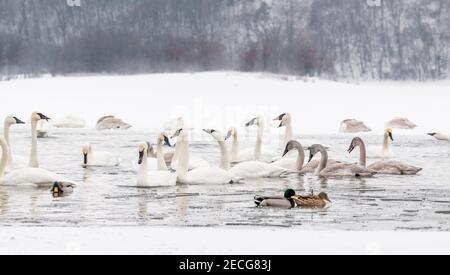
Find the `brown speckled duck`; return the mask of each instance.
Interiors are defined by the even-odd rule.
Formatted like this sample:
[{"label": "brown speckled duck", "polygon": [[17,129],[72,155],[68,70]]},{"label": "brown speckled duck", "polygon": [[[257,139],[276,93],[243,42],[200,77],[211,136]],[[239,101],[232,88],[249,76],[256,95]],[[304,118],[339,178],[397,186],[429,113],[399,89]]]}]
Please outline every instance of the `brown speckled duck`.
[{"label": "brown speckled duck", "polygon": [[289,189],[285,191],[284,196],[278,196],[268,197],[256,196],[254,199],[256,205],[262,207],[272,207],[290,209],[295,207],[308,208],[325,208],[331,204],[331,200],[329,199],[327,194],[323,192],[318,195],[317,196],[313,194],[304,196],[295,194],[297,193],[293,189]]}]

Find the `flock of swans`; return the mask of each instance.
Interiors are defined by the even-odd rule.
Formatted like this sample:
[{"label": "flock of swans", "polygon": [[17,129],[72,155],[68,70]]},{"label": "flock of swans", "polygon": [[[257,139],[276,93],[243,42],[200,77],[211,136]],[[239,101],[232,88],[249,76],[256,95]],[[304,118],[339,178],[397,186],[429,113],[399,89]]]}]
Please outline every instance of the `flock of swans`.
[{"label": "flock of swans", "polygon": [[[170,136],[163,131],[157,136],[156,149],[148,142],[142,142],[137,145],[138,170],[136,184],[140,187],[151,187],[174,186],[178,184],[220,184],[241,183],[253,178],[279,178],[291,173],[302,174],[313,174],[320,177],[372,177],[376,175],[413,175],[419,173],[420,168],[391,159],[392,155],[389,145],[389,140],[393,140],[393,131],[389,127],[384,134],[382,154],[383,160],[368,165],[366,160],[367,156],[366,146],[362,138],[356,137],[351,141],[348,151],[349,155],[358,147],[360,156],[358,163],[332,159],[328,155],[328,146],[307,140],[298,141],[294,139],[294,132],[292,124],[292,116],[287,112],[273,119],[280,122],[279,127],[285,127],[283,151],[279,152],[275,149],[263,148],[263,136],[265,129],[265,119],[259,116],[246,123],[245,127],[257,127],[255,147],[240,149],[238,128],[231,128],[226,134],[214,129],[204,129],[203,131],[216,141],[220,149],[220,165],[216,167],[212,166],[204,159],[190,156],[189,128],[185,127],[183,119],[179,117],[174,133]],[[0,139],[2,154],[0,164],[0,185],[10,186],[27,185],[51,187],[52,192],[59,194],[70,193],[77,184],[70,179],[39,167],[38,152],[38,122],[50,120],[42,113],[34,112],[31,116],[31,146],[29,159],[12,154],[9,136],[11,125],[24,124],[20,119],[10,116],[5,119],[4,134]],[[88,143],[82,147],[83,167],[118,166],[122,160],[107,152],[98,152]],[[289,191],[289,205],[308,202],[315,206],[330,202],[326,194],[306,196],[298,196]],[[97,124],[98,129],[122,128],[127,129],[129,125],[114,117],[108,116],[100,119]],[[340,127],[354,133],[358,127],[363,131],[370,129],[360,121],[346,120]],[[258,197],[255,201],[259,205],[278,205],[262,197]],[[433,133],[434,138],[450,140],[447,136],[437,133]],[[228,150],[227,141],[231,139],[231,149]],[[310,151],[306,162],[305,149]],[[174,149],[170,142],[176,138]],[[286,201],[281,201],[281,205],[287,205]],[[313,158],[318,154],[321,158]]]}]

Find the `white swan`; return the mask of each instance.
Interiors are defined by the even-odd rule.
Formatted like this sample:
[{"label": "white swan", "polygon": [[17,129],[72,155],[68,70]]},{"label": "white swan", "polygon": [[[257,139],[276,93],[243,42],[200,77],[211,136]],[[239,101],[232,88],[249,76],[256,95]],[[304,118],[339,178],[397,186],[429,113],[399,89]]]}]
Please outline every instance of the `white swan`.
[{"label": "white swan", "polygon": [[[274,121],[280,121],[280,125],[277,127],[280,128],[285,127],[284,140],[283,145],[283,149],[284,149],[289,141],[294,139],[294,134],[292,124],[292,117],[290,113],[283,113],[275,118]],[[304,148],[309,148],[311,145],[316,144],[319,142],[315,140],[306,139],[302,139],[302,144],[306,147]],[[328,146],[323,145],[327,148],[329,148],[329,146]]]},{"label": "white swan", "polygon": [[[274,164],[282,167],[288,169],[293,172],[305,173],[314,173],[321,162],[318,160],[312,160],[306,164],[304,164],[305,159],[305,155],[303,146],[298,142],[294,140],[290,140],[287,144],[283,154],[283,158],[279,160],[274,162]],[[287,157],[289,152],[294,152],[297,151],[297,158]],[[328,165],[336,164],[341,162],[339,162],[328,158]]]},{"label": "white swan", "polygon": [[434,137],[435,139],[441,141],[445,141],[450,142],[450,138],[449,136],[442,133],[436,132],[434,133],[428,133],[427,135]]},{"label": "white swan", "polygon": [[6,171],[6,169],[8,161],[8,156],[9,146],[8,146],[6,141],[5,138],[0,136],[0,146],[2,150],[2,153],[0,161],[0,180],[2,179]]},{"label": "white swan", "polygon": [[[179,135],[180,130],[186,130],[183,132],[187,132],[186,128],[184,128],[184,119],[180,117],[177,121],[177,126],[180,126],[172,137],[171,136],[172,139],[176,137],[177,141],[175,145],[175,149],[172,160],[170,165],[173,170],[177,170],[179,166],[179,159],[180,153],[182,149],[182,145],[179,145],[180,140],[182,139],[182,135]],[[192,170],[199,168],[206,167],[210,167],[210,163],[205,160],[201,158],[197,157],[190,157],[189,160],[188,165],[187,167],[189,171]]]},{"label": "white swan", "polygon": [[[149,168],[147,167],[148,161],[148,146],[146,142],[142,142],[144,143],[139,144],[139,159],[138,161],[139,167],[137,185],[144,187],[148,186],[152,187],[159,186],[175,186],[177,182],[177,175],[172,173],[168,171],[161,170],[157,171],[149,171]],[[157,155],[160,160],[162,160],[162,152],[158,150]]]},{"label": "white swan", "polygon": [[92,146],[89,142],[83,146],[82,150],[83,158],[83,166],[87,167],[92,166],[106,166],[104,167],[113,166],[118,166],[121,162],[120,158],[115,157],[112,153],[108,152],[98,152],[94,151]]},{"label": "white swan", "polygon": [[50,129],[50,125],[48,121],[49,120],[39,120],[36,129],[38,139],[39,138],[45,138],[49,137]]},{"label": "white swan", "polygon": [[417,127],[417,125],[411,122],[408,118],[401,117],[397,117],[393,119],[386,124],[386,127],[390,128],[403,129],[413,129]]},{"label": "white swan", "polygon": [[[416,174],[422,170],[422,168],[420,168],[405,164],[398,161],[380,161],[372,164],[368,166],[368,168],[375,171],[379,174],[404,175],[412,175]],[[350,154],[355,148],[360,147],[360,156],[359,165],[365,167],[366,167],[366,147],[364,142],[360,137],[355,137],[352,141],[348,150]]]},{"label": "white swan", "polygon": [[[268,163],[261,161],[262,157],[261,151],[262,141],[262,136],[264,129],[264,124],[260,118],[255,118],[250,122],[246,125],[256,124],[255,123],[259,126],[258,129],[257,140],[255,148],[255,156],[253,161],[247,161],[238,163],[234,167],[230,169],[230,172],[240,177],[245,178],[252,178],[275,177],[279,177],[283,174],[289,171],[289,170],[279,166],[279,165],[272,163]],[[272,155],[271,159],[275,158]]]},{"label": "white swan", "polygon": [[25,157],[14,155],[13,156],[11,152],[10,133],[10,129],[12,125],[21,124],[25,124],[25,123],[16,117],[10,116],[9,116],[5,118],[4,125],[4,132],[3,134],[5,139],[8,146],[8,163],[6,169],[7,172],[17,169],[21,168],[28,167],[28,161]]},{"label": "white swan", "polygon": [[23,168],[14,170],[5,176],[4,175],[8,157],[8,147],[6,141],[3,137],[0,137],[0,145],[2,149],[2,157],[0,161],[0,185],[9,186],[27,185],[29,184],[39,186],[44,186],[48,187],[53,185],[56,181],[64,185],[69,185],[76,186],[76,183],[64,177],[49,171],[39,168]]},{"label": "white swan", "polygon": [[332,164],[328,165],[328,154],[324,146],[316,144],[310,147],[310,156],[309,160],[310,162],[317,153],[321,153],[321,158],[320,163],[315,173],[317,176],[324,177],[370,177],[376,174],[376,172],[363,166],[354,164],[346,163],[340,163]]},{"label": "white swan", "polygon": [[167,166],[167,159],[168,161],[166,154],[163,153],[163,144],[166,145],[170,146],[170,142],[168,136],[163,132],[161,132],[157,139],[157,143],[156,144],[157,148],[156,153],[154,150],[152,145],[148,142],[146,142],[148,147],[147,154],[147,169],[150,171],[155,171],[159,170],[161,171],[165,171],[169,170]]},{"label": "white swan", "polygon": [[75,115],[69,115],[65,117],[57,120],[52,123],[53,126],[59,128],[84,128],[86,124],[85,120],[81,117],[79,117]]},{"label": "white swan", "polygon": [[371,132],[371,129],[367,126],[365,125],[363,121],[361,121],[354,119],[347,119],[343,121],[342,121],[340,126],[340,130],[338,130],[342,133],[350,133],[367,132]]},{"label": "white swan", "polygon": [[48,121],[50,118],[41,113],[35,112],[33,112],[31,116],[31,139],[32,137],[29,163],[29,167],[38,168],[39,164],[37,152],[37,140],[38,136],[37,127],[38,122],[43,120]]},{"label": "white swan", "polygon": [[183,129],[179,129],[174,136],[180,137],[177,142],[177,146],[180,146],[178,166],[177,172],[178,176],[178,182],[188,184],[228,184],[238,182],[242,179],[231,173],[231,172],[218,167],[203,167],[188,171],[189,155],[189,139],[187,131]]}]

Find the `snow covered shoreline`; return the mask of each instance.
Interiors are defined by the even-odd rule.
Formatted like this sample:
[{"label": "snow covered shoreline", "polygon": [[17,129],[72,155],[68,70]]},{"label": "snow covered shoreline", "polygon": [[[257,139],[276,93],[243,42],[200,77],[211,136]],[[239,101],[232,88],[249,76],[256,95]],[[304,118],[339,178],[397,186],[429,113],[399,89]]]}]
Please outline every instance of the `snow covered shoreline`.
[{"label": "snow covered shoreline", "polygon": [[122,118],[137,128],[155,131],[160,129],[164,123],[181,115],[195,128],[215,128],[224,129],[242,124],[250,117],[261,114],[271,117],[287,111],[291,112],[294,118],[294,131],[300,134],[328,134],[337,133],[342,119],[354,118],[362,120],[376,132],[382,132],[387,121],[397,116],[405,116],[420,126],[416,130],[407,133],[422,133],[438,131],[450,132],[450,126],[441,124],[442,118],[449,115],[450,94],[448,90],[450,82],[444,81],[420,83],[408,82],[395,82],[377,83],[373,82],[351,83],[343,83],[311,78],[299,79],[292,77],[285,78],[266,74],[227,72],[212,72],[210,73],[183,73],[128,76],[89,76],[25,79],[0,82],[0,91],[2,95],[1,117],[11,114],[27,118],[31,111],[38,110],[57,118],[71,114],[80,115],[86,119],[89,127],[94,127],[94,123],[99,117],[111,114]]},{"label": "snow covered shoreline", "polygon": [[450,234],[433,232],[382,232],[312,231],[305,231],[292,229],[254,228],[250,229],[240,228],[184,228],[162,227],[125,227],[77,228],[65,227],[61,228],[45,227],[5,227],[0,230],[0,254],[185,254],[189,255],[200,254],[241,254],[245,255],[286,254],[415,254],[450,254]]}]

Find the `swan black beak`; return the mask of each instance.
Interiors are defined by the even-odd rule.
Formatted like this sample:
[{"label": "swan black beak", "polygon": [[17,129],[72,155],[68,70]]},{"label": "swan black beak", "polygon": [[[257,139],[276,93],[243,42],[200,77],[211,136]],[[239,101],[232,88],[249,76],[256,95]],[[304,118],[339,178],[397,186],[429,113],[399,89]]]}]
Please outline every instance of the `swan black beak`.
[{"label": "swan black beak", "polygon": [[390,141],[394,141],[394,139],[392,133],[389,133],[389,138],[392,140]]},{"label": "swan black beak", "polygon": [[427,133],[427,135],[434,137],[436,134],[437,133]]},{"label": "swan black beak", "polygon": [[225,135],[225,140],[227,140],[231,137],[232,133],[231,129],[230,132],[229,130],[226,136]]},{"label": "swan black beak", "polygon": [[84,165],[87,165],[88,159],[88,155],[87,154],[83,154],[84,156],[84,160],[83,161]]},{"label": "swan black beak", "polygon": [[179,136],[182,130],[183,129],[179,129],[172,135],[171,139],[172,139]]},{"label": "swan black beak", "polygon": [[143,161],[144,153],[144,151],[140,151],[139,154],[138,164],[141,165]]},{"label": "swan black beak", "polygon": [[350,146],[348,150],[349,155],[351,152],[352,154],[352,152],[355,148],[355,146],[351,145]]},{"label": "swan black beak", "polygon": [[167,147],[172,147],[172,146],[168,137],[169,136],[164,135],[164,145],[169,146]]},{"label": "swan black beak", "polygon": [[310,152],[310,156],[308,162],[309,164],[311,161],[314,157],[315,156],[311,153]]},{"label": "swan black beak", "polygon": [[216,130],[210,129],[203,129],[203,131],[209,134],[213,134],[215,131]]},{"label": "swan black beak", "polygon": [[283,154],[282,155],[283,158],[286,154],[288,154],[290,150],[289,151],[288,146],[286,146],[286,147]]},{"label": "swan black beak", "polygon": [[41,113],[38,113],[38,117],[39,116],[41,120],[46,120],[46,121],[50,120],[50,118]]},{"label": "swan black beak", "polygon": [[286,114],[285,112],[284,114],[282,114],[275,118],[274,121],[281,121],[284,117]]},{"label": "swan black beak", "polygon": [[16,122],[16,124],[24,124],[26,123],[22,121],[16,117],[14,117],[14,118]]},{"label": "swan black beak", "polygon": [[253,118],[252,120],[245,124],[245,127],[249,127],[250,126],[258,124],[257,123],[258,118]]}]

